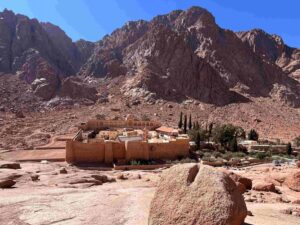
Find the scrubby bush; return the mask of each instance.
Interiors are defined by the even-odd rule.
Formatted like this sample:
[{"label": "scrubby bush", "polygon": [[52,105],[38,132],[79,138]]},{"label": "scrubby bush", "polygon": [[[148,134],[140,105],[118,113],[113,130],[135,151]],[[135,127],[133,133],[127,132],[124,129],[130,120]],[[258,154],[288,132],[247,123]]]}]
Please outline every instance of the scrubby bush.
[{"label": "scrubby bush", "polygon": [[254,155],[257,159],[262,160],[263,160],[269,157],[271,155],[266,153],[266,152],[259,152]]}]

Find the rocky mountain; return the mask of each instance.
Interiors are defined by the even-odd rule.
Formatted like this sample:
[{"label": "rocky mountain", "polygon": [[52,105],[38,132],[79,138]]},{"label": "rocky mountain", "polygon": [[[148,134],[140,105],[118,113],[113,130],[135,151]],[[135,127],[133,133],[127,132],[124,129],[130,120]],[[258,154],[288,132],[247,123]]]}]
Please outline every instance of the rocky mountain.
[{"label": "rocky mountain", "polygon": [[[217,25],[214,18],[207,10],[197,7],[193,7],[185,11],[177,10],[165,15],[158,16],[149,22],[144,21],[130,22],[97,43],[92,55],[81,69],[80,74],[90,76],[113,78],[118,76],[127,75],[128,77],[125,87],[125,95],[136,89],[143,89],[145,93],[151,93],[159,97],[174,96],[178,99],[178,93],[203,101],[221,105],[240,100],[242,95],[247,98],[258,97],[270,97],[296,107],[300,105],[299,83],[286,75],[285,71],[274,62],[264,60],[260,55],[255,53],[251,47],[236,34],[229,30],[224,30]],[[215,90],[216,94],[212,95],[210,90]],[[230,90],[236,92],[233,98]]]},{"label": "rocky mountain", "polygon": [[288,74],[292,77],[300,81],[300,49],[290,47],[286,45],[281,37],[277,35],[273,35],[269,34],[262,30],[258,29],[253,30],[244,32],[237,32],[237,36],[244,42],[250,45],[254,52],[258,54],[262,58],[275,64],[282,68],[284,72]]},{"label": "rocky mountain", "polygon": [[177,10],[165,15],[158,16],[149,21],[142,20],[128,23],[96,43],[81,40],[75,43],[58,27],[49,23],[41,23],[35,20],[6,10],[0,14],[0,72],[9,73],[17,73],[23,80],[32,85],[33,92],[44,100],[48,100],[59,94],[64,79],[69,76],[77,74],[83,78],[105,78],[108,87],[117,85],[122,95],[131,98],[140,98],[141,100],[160,99],[179,101],[190,98],[206,103],[218,105],[224,105],[235,102],[248,102],[260,97],[269,98],[287,105],[300,107],[300,91],[299,82],[295,79],[299,74],[299,50],[287,47],[279,37],[261,32],[252,31],[236,33],[232,31],[220,28],[216,23],[214,17],[205,9],[198,7],[193,7],[185,11]]},{"label": "rocky mountain", "polygon": [[61,80],[71,75],[75,75],[88,57],[87,53],[92,50],[86,50],[81,47],[87,45],[87,49],[90,49],[94,46],[88,42],[85,44],[82,40],[79,44],[75,43],[58,27],[49,23],[41,23],[35,19],[29,19],[28,17],[14,13],[8,10],[4,10],[0,15],[0,72],[7,73],[17,73],[21,79],[25,81],[29,84],[33,84],[32,88],[35,94],[43,99],[48,100],[55,96],[60,86]]}]

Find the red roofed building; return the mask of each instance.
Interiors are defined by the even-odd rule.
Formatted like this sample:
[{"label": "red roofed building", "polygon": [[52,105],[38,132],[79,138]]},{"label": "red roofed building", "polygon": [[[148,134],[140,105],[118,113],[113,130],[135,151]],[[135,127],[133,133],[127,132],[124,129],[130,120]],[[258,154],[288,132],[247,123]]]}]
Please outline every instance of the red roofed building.
[{"label": "red roofed building", "polygon": [[156,129],[156,131],[160,134],[161,134],[172,136],[178,136],[179,132],[178,129],[175,129],[171,127],[162,126]]}]

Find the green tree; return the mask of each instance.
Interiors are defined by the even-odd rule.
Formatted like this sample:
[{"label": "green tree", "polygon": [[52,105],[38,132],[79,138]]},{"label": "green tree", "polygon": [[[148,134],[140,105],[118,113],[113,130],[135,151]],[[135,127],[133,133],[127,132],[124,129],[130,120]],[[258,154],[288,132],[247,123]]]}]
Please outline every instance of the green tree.
[{"label": "green tree", "polygon": [[184,123],[183,127],[184,131],[183,129],[185,135],[187,132],[187,115],[184,115]]},{"label": "green tree", "polygon": [[234,136],[230,143],[230,150],[233,152],[237,152],[238,150],[238,145],[236,136]]},{"label": "green tree", "polygon": [[213,131],[213,138],[214,142],[219,143],[224,147],[226,147],[228,148],[232,140],[237,137],[237,127],[236,127],[231,124],[224,124],[226,125],[219,126],[219,125],[214,128]]},{"label": "green tree", "polygon": [[292,147],[291,143],[289,142],[286,147],[287,153],[289,155],[291,155],[293,150]]},{"label": "green tree", "polygon": [[248,140],[258,141],[259,137],[259,136],[256,130],[253,129],[252,128],[248,134]]},{"label": "green tree", "polygon": [[192,117],[190,113],[189,117],[188,126],[189,130],[193,129],[192,128]]},{"label": "green tree", "polygon": [[209,124],[208,133],[208,142],[210,142],[210,139],[212,135],[213,125],[213,123],[211,123]]},{"label": "green tree", "polygon": [[183,125],[183,114],[181,111],[180,116],[180,118],[178,124],[178,128],[181,129]]},{"label": "green tree", "polygon": [[201,137],[200,133],[198,130],[196,137],[196,142],[195,140],[196,145],[196,149],[199,150],[200,149]]}]

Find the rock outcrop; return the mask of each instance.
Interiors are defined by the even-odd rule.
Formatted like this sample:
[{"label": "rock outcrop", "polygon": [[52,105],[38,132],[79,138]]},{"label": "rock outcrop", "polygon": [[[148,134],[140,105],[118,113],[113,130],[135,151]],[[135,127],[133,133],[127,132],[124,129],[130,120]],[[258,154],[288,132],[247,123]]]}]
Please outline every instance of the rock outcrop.
[{"label": "rock outcrop", "polygon": [[272,192],[276,193],[277,192],[274,184],[273,183],[263,182],[259,182],[261,183],[257,183],[253,186],[253,190],[267,192]]},{"label": "rock outcrop", "polygon": [[[49,23],[41,23],[35,19],[30,19],[27,17],[19,14],[15,14],[11,11],[5,9],[0,15],[1,18],[0,23],[0,72],[9,73],[18,73],[23,80],[30,84],[36,79],[45,78],[47,82],[38,87],[34,90],[35,94],[45,100],[49,100],[50,98],[54,97],[59,87],[60,80],[65,77],[76,74],[81,66],[87,59],[94,45],[92,44],[81,42],[80,47],[76,44],[58,27]],[[85,45],[88,50],[85,50]]]},{"label": "rock outcrop", "polygon": [[16,162],[0,161],[0,169],[4,169],[2,168],[9,169],[21,169],[21,168],[20,164]]},{"label": "rock outcrop", "polygon": [[300,192],[300,171],[298,171],[294,173],[289,175],[285,180],[284,183],[286,185],[292,190],[299,192]]},{"label": "rock outcrop", "polygon": [[222,106],[231,103],[248,102],[257,97],[271,98],[281,103],[295,107],[300,107],[300,83],[296,80],[300,72],[300,54],[299,49],[291,48],[285,45],[280,37],[274,35],[270,35],[258,30],[236,33],[221,28],[217,25],[214,17],[205,9],[198,7],[193,7],[185,11],[178,10],[154,18],[148,22],[142,20],[128,23],[95,43],[81,40],[74,43],[59,27],[49,23],[41,23],[34,19],[5,10],[0,15],[0,72],[9,73],[17,73],[30,85],[34,80],[43,78],[47,80],[41,84],[32,91],[43,100],[49,100],[58,94],[62,80],[72,75],[91,76],[98,78],[105,78],[113,86],[118,86],[124,96],[146,100],[164,99],[181,102],[187,98],[191,98],[204,102]]},{"label": "rock outcrop", "polygon": [[284,72],[285,72],[295,79],[300,80],[300,49],[290,47],[286,45],[281,37],[277,35],[273,35],[269,34],[262,30],[258,29],[248,31],[244,32],[238,32],[237,35],[241,40],[249,44],[253,51],[265,60],[270,61],[282,68]]},{"label": "rock outcrop", "polygon": [[[131,22],[107,36],[97,44],[91,57],[81,69],[79,74],[112,78],[125,75],[132,75],[126,80],[130,85],[125,86],[125,93],[130,93],[131,88],[139,88],[150,92],[159,97],[173,96],[176,100],[180,99],[179,93],[184,96],[190,96],[199,100],[216,104],[241,101],[241,97],[233,96],[228,90],[230,88],[243,95],[252,97],[271,96],[277,100],[296,107],[300,105],[299,83],[288,77],[282,69],[274,62],[264,60],[253,51],[251,47],[230,30],[224,30],[217,25],[214,18],[207,10],[197,7],[193,7],[185,11],[177,10],[165,15],[158,16],[149,22],[143,21]],[[211,89],[216,91],[213,98]],[[216,93],[227,93],[218,95]],[[197,90],[194,86],[198,86]]]},{"label": "rock outcrop", "polygon": [[83,80],[78,77],[69,77],[62,81],[61,89],[60,92],[60,96],[64,97],[68,97],[72,99],[88,99],[94,101],[98,100],[97,99],[97,93],[98,93],[95,87],[93,87],[83,82]]},{"label": "rock outcrop", "polygon": [[247,215],[247,209],[243,198],[233,180],[226,174],[216,170],[212,167],[196,164],[187,164],[175,166],[164,172],[159,183],[154,197],[151,203],[149,218],[149,225],[164,225],[175,224],[179,225],[192,224],[207,225],[214,224],[239,225],[243,224],[244,220]]}]

